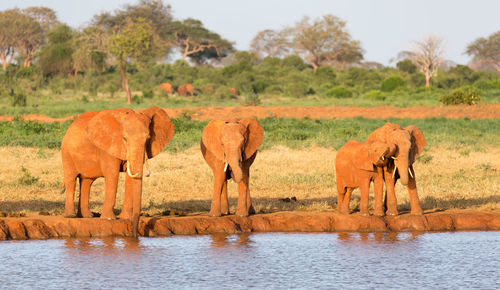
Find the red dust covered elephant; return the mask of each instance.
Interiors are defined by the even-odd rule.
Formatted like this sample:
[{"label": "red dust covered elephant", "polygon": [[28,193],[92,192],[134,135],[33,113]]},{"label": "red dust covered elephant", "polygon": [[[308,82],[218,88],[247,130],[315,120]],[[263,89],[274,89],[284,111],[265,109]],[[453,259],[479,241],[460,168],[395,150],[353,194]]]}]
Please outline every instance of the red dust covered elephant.
[{"label": "red dust covered elephant", "polygon": [[61,151],[64,174],[64,182],[66,190],[65,217],[75,217],[74,200],[74,195],[77,177],[80,181],[80,197],[78,209],[78,216],[85,217],[92,217],[89,207],[90,186],[98,177],[105,177],[105,196],[101,218],[110,219],[115,219],[114,208],[115,203],[119,172],[127,172],[125,179],[125,192],[123,208],[119,218],[124,219],[133,219],[133,233],[136,237],[141,205],[142,179],[144,174],[143,168],[146,161],[160,153],[169,142],[174,134],[174,126],[166,112],[158,107],[153,107],[148,109],[140,110],[123,109],[105,110],[100,112],[92,111],[81,114],[69,127],[63,139]]},{"label": "red dust covered elephant", "polygon": [[255,213],[254,209],[251,202],[249,186],[249,170],[257,154],[257,150],[263,141],[264,134],[264,130],[260,124],[254,119],[247,118],[239,121],[234,119],[229,121],[213,120],[208,123],[203,132],[200,146],[204,158],[214,173],[214,191],[211,206],[210,215],[215,216],[219,216],[229,214],[229,209],[227,193],[227,181],[232,178],[238,185],[239,196],[237,204],[236,215],[245,216]]}]

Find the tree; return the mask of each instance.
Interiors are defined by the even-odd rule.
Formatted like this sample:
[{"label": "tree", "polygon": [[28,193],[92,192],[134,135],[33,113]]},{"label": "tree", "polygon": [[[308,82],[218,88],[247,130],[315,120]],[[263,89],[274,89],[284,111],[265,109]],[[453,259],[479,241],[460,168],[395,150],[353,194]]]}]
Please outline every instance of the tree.
[{"label": "tree", "polygon": [[22,54],[24,58],[23,67],[27,67],[31,66],[31,63],[35,53],[40,47],[44,41],[44,32],[41,25],[31,17],[24,14],[19,14],[16,18],[14,24],[17,29],[16,37],[17,41],[18,53]]},{"label": "tree", "polygon": [[427,36],[421,41],[415,41],[412,50],[406,53],[408,57],[417,67],[425,76],[426,81],[425,86],[428,87],[430,86],[430,81],[431,77],[437,76],[439,66],[440,66],[443,61],[444,47],[443,39],[437,36]]},{"label": "tree", "polygon": [[104,68],[108,54],[107,44],[109,35],[106,31],[96,26],[90,26],[78,32],[74,39],[74,49],[72,57],[73,59],[73,67],[74,75],[77,75],[80,70],[91,68]]},{"label": "tree", "polygon": [[134,20],[129,19],[123,27],[109,38],[108,46],[109,52],[115,57],[121,76],[122,82],[121,82],[123,90],[126,92],[128,104],[131,104],[132,101],[126,73],[126,68],[129,58],[130,60],[139,61],[144,60],[147,56],[151,55],[152,49],[153,30],[150,22],[142,18],[138,18]]},{"label": "tree", "polygon": [[252,51],[256,52],[261,58],[267,57],[279,57],[284,55],[288,53],[290,49],[290,44],[288,35],[287,30],[276,31],[271,29],[267,29],[257,33],[257,34],[253,39],[250,45]]},{"label": "tree", "polygon": [[0,11],[0,58],[2,62],[2,67],[5,72],[7,65],[9,65],[12,61],[16,52],[17,42],[17,28],[15,25],[15,20],[20,14],[17,9],[10,10]]},{"label": "tree", "polygon": [[474,41],[468,45],[466,50],[466,54],[473,57],[473,61],[478,64],[491,65],[495,68],[497,72],[500,72],[500,31],[498,31],[485,38],[479,38]]},{"label": "tree", "polygon": [[57,17],[55,11],[50,8],[41,6],[36,6],[32,7],[29,7],[22,10],[22,13],[30,17],[40,24],[43,31],[46,33],[52,29],[58,24]]},{"label": "tree", "polygon": [[121,30],[123,26],[127,25],[128,20],[137,20],[138,18],[147,19],[152,29],[153,37],[151,40],[151,56],[159,59],[167,57],[170,52],[170,46],[168,42],[170,35],[168,29],[173,18],[171,14],[171,5],[165,5],[162,0],[141,0],[135,5],[125,5],[123,9],[117,10],[113,13],[105,12],[98,15],[95,15],[92,21],[92,25],[100,28],[106,31],[113,31],[115,32]]},{"label": "tree", "polygon": [[182,60],[184,60],[188,57],[192,57],[203,52],[212,50],[212,54],[208,54],[204,56],[213,56],[218,58],[228,54],[229,52],[233,50],[232,44],[227,40],[222,38],[219,34],[210,31],[204,27],[201,21],[189,18],[182,21],[175,21],[170,24],[168,30],[170,35],[171,43],[178,47],[180,52],[182,55]]},{"label": "tree", "polygon": [[360,61],[363,57],[359,41],[352,40],[350,35],[345,28],[346,22],[335,16],[331,15],[326,15],[321,18],[316,20],[311,23],[308,17],[303,18],[294,28],[293,43],[296,52],[304,57],[313,67],[315,72],[322,64],[334,64],[341,68],[347,63]]},{"label": "tree", "polygon": [[70,74],[73,70],[73,63],[74,41],[75,33],[67,24],[60,24],[48,32],[48,43],[39,50],[38,57],[38,64],[42,72],[47,75],[61,73]]}]

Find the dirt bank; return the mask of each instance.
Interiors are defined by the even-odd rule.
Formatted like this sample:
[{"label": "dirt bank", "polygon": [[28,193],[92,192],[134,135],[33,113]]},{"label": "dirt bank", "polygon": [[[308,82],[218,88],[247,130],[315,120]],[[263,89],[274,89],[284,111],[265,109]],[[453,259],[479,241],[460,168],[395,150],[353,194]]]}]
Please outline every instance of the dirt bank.
[{"label": "dirt bank", "polygon": [[[160,217],[142,218],[140,224],[140,235],[149,237],[174,235],[179,234],[186,235],[220,233],[265,232],[341,232],[345,231],[364,232],[405,231],[447,231],[470,230],[500,230],[500,212],[482,212],[463,210],[430,213],[420,216],[405,214],[394,217],[364,217],[356,214],[350,215],[342,215],[332,212],[281,212],[270,214],[262,214],[245,217],[228,216],[216,218],[203,215],[182,217]],[[77,237],[131,236],[131,222],[118,220],[113,221],[103,220],[96,218],[85,219],[41,216],[20,218],[0,218],[0,240],[48,239],[52,238]]]},{"label": "dirt bank", "polygon": [[[252,106],[216,107],[165,108],[170,117],[176,118],[186,114],[195,120],[226,119],[230,117],[242,118],[253,117],[257,118],[278,117],[283,117],[321,119],[334,119],[360,117],[375,119],[393,118],[410,118],[414,119],[440,117],[455,119],[460,118],[481,119],[491,119],[500,118],[500,104],[468,106],[463,105],[440,107],[417,106],[402,108],[388,106],[372,107],[319,106],[302,107],[292,106],[258,107]],[[62,118],[53,118],[43,115],[32,115],[23,116],[24,120],[29,120],[43,122],[62,122],[73,119],[74,115]],[[0,121],[9,121],[14,119],[14,116],[0,116]]]}]

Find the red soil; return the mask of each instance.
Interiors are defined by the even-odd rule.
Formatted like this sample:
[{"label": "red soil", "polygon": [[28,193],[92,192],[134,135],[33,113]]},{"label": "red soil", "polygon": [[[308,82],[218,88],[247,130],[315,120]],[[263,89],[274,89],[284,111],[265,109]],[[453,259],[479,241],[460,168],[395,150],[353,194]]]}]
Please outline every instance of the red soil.
[{"label": "red soil", "polygon": [[[141,236],[165,236],[179,234],[198,234],[260,232],[385,232],[412,231],[447,231],[470,230],[500,230],[500,212],[479,212],[467,210],[428,213],[421,216],[405,214],[393,217],[378,217],[372,216],[366,217],[355,214],[349,215],[343,215],[332,212],[281,212],[269,214],[260,214],[247,217],[238,217],[233,215],[221,217],[211,217],[204,215],[181,217],[163,217],[141,218],[139,232]],[[97,218],[72,218],[38,216],[22,218],[0,218],[0,240],[46,239],[51,238],[77,237],[131,236],[132,225],[130,221],[118,220],[110,221]]]},{"label": "red soil", "polygon": [[[257,117],[255,118],[278,117],[309,118],[314,119],[334,119],[358,117],[381,119],[392,117],[399,118],[410,118],[417,119],[424,118],[441,117],[453,119],[461,118],[480,119],[491,119],[500,118],[500,104],[487,105],[467,106],[463,105],[440,107],[417,106],[402,108],[388,106],[374,107],[355,107],[333,106],[315,106],[307,107],[285,106],[267,107],[245,106],[223,107],[202,107],[165,109],[170,117],[176,118],[184,114],[189,116],[195,120],[226,119],[231,117],[236,118]],[[42,115],[26,115],[22,117],[26,120],[34,120],[42,122],[52,122],[57,121],[61,122],[71,120],[75,116],[70,116],[62,118],[53,118]],[[0,121],[5,120],[13,120],[14,116],[0,116]]]}]

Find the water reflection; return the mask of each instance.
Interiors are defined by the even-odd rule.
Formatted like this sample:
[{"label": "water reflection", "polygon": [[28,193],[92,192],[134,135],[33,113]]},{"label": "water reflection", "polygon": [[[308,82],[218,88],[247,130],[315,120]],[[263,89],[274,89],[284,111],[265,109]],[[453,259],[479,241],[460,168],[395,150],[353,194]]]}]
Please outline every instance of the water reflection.
[{"label": "water reflection", "polygon": [[130,255],[132,256],[139,255],[144,248],[140,239],[121,237],[104,237],[102,238],[80,238],[78,239],[68,238],[64,240],[64,247],[67,251],[69,255],[79,255],[83,254],[88,255],[98,255],[111,256],[119,254],[122,255]]},{"label": "water reflection", "polygon": [[211,242],[211,246],[214,248],[221,248],[231,246],[235,246],[239,247],[246,248],[250,247],[252,242],[250,238],[251,233],[231,234],[224,234],[220,233],[222,234],[211,234],[210,236]]},{"label": "water reflection", "polygon": [[375,232],[371,233],[367,232],[358,233],[348,232],[342,232],[337,234],[338,240],[342,243],[355,243],[360,242],[363,244],[372,244],[372,242],[388,244],[406,241],[415,241],[424,232]]}]

